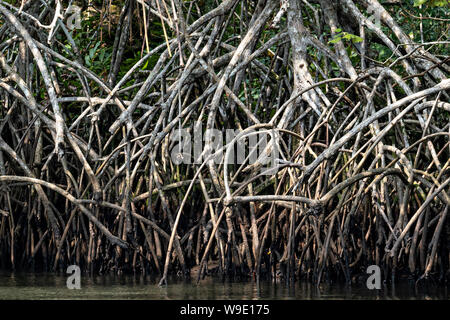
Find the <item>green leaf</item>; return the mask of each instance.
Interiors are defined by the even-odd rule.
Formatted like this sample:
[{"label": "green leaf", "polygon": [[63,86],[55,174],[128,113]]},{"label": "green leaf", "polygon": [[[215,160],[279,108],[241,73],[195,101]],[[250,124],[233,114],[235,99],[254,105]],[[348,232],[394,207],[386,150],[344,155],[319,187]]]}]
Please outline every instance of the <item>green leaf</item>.
[{"label": "green leaf", "polygon": [[146,70],[149,64],[149,60],[147,58],[146,62],[142,68],[142,70]]},{"label": "green leaf", "polygon": [[351,40],[352,39],[352,35],[347,33],[348,34],[345,34],[342,38],[346,40]]},{"label": "green leaf", "polygon": [[106,52],[105,50],[101,50],[100,54],[99,55],[99,60],[102,61],[103,61],[105,56]]},{"label": "green leaf", "polygon": [[360,37],[356,35],[353,35],[352,40],[353,43],[358,43],[363,41],[363,38]]},{"label": "green leaf", "polygon": [[356,35],[351,34],[346,32],[343,32],[335,37],[335,38],[329,41],[330,44],[334,44],[339,42],[341,40],[349,40],[355,43],[362,42],[363,40],[362,38]]},{"label": "green leaf", "polygon": [[450,4],[448,0],[431,0],[431,1],[430,5],[435,7],[439,7],[448,6]]},{"label": "green leaf", "polygon": [[414,7],[417,7],[421,5],[426,3],[428,0],[414,0]]},{"label": "green leaf", "polygon": [[341,37],[336,37],[328,42],[330,43],[328,44],[334,44],[338,43],[341,39]]},{"label": "green leaf", "polygon": [[449,1],[447,0],[414,0],[414,7],[417,7],[421,5],[426,4],[431,7],[441,7],[449,5]]}]

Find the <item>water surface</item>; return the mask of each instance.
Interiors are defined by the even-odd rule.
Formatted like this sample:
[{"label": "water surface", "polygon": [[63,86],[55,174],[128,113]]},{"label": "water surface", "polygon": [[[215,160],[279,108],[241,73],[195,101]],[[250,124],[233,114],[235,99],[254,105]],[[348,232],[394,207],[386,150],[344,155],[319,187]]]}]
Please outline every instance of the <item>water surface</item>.
[{"label": "water surface", "polygon": [[262,282],[259,289],[253,281],[222,281],[216,278],[208,278],[202,281],[197,285],[195,281],[189,281],[171,278],[168,286],[161,288],[157,286],[157,278],[138,276],[116,276],[112,275],[100,276],[81,276],[81,290],[71,290],[66,287],[66,275],[56,275],[52,273],[14,273],[0,272],[0,300],[7,299],[71,299],[135,299],[144,300],[173,299],[190,299],[194,300],[217,299],[249,300],[256,299],[301,299],[305,300],[314,299],[377,299],[381,300],[410,299],[430,300],[441,299],[449,300],[448,287],[433,287],[415,289],[413,284],[406,282],[398,284],[394,287],[385,285],[381,290],[368,290],[363,284],[350,286],[351,288],[338,284],[329,285],[325,284],[318,289],[314,286],[304,282],[298,282],[290,288],[283,283]]}]

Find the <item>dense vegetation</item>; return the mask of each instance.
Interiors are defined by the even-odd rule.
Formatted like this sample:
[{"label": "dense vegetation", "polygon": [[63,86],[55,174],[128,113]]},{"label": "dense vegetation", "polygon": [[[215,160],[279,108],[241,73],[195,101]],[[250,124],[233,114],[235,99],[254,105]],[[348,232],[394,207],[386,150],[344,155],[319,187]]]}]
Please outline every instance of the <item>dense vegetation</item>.
[{"label": "dense vegetation", "polygon": [[[0,1],[0,268],[59,271],[74,263],[90,273],[129,272],[160,275],[164,285],[170,272],[188,276],[194,266],[199,278],[215,269],[222,275],[311,280],[318,284],[325,279],[339,279],[349,282],[373,263],[381,266],[385,278],[394,279],[399,275],[444,280],[450,275],[449,185],[450,181],[449,22],[448,0],[280,0],[182,0],[71,1],[45,0],[37,1]],[[259,159],[277,150],[276,171],[265,172],[260,162],[250,163],[250,153],[242,164],[235,155],[231,164],[223,160],[236,141],[218,149],[207,130],[241,129],[240,137]],[[194,138],[194,132],[201,132],[203,161],[193,161],[192,154],[179,155],[173,138],[181,127]],[[265,149],[253,145],[248,134],[257,131],[268,135]],[[70,4],[80,7],[79,22],[76,10],[68,9]]]}]

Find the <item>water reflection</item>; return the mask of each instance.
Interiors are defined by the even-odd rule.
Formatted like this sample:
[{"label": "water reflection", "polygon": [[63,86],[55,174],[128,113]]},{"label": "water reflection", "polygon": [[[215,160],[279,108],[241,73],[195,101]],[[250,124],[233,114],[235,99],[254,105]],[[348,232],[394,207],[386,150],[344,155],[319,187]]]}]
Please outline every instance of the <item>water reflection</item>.
[{"label": "water reflection", "polygon": [[162,288],[157,286],[158,281],[157,277],[107,275],[90,277],[82,275],[81,284],[82,290],[70,290],[66,288],[66,276],[43,273],[8,273],[2,272],[0,276],[0,299],[140,299],[183,299],[192,300],[227,299],[240,300],[263,299],[374,299],[378,300],[387,299],[391,300],[404,299],[449,299],[447,287],[425,286],[416,288],[413,283],[404,282],[392,286],[384,285],[381,290],[368,290],[364,285],[356,285],[348,286],[341,284],[323,284],[317,287],[305,282],[298,282],[294,285],[288,286],[284,283],[261,282],[259,288],[254,281],[222,281],[216,278],[210,278],[203,280],[197,285],[195,281],[190,281],[171,278],[168,286]]}]

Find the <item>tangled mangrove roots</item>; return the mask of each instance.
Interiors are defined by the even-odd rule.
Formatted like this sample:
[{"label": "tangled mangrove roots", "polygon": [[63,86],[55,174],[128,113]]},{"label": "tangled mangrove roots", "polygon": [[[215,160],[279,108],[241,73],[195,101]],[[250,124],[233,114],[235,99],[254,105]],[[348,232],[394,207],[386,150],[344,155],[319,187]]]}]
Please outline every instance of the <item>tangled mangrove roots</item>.
[{"label": "tangled mangrove roots", "polygon": [[[119,10],[108,70],[95,71],[89,59],[94,59],[98,45],[93,51],[78,47],[74,38],[78,31],[67,29],[67,3],[57,0],[0,2],[0,261],[2,268],[33,268],[58,271],[73,263],[90,273],[127,272],[157,273],[162,276],[160,284],[166,283],[168,274],[179,272],[188,277],[193,267],[199,280],[214,266],[221,274],[292,279],[306,278],[316,283],[333,278],[349,282],[369,265],[380,265],[385,277],[407,274],[416,278],[434,275],[443,280],[449,274],[450,242],[449,207],[450,159],[449,94],[448,19],[431,17],[436,37],[430,40],[422,20],[417,20],[416,41],[404,29],[396,10],[405,10],[399,0],[385,5],[376,0],[261,0],[191,1],[169,0],[125,0]],[[126,47],[136,27],[144,31],[138,41],[145,53],[124,71]],[[163,30],[165,39],[158,45],[149,45],[150,24],[156,21]],[[383,60],[380,50],[388,53]]]}]

